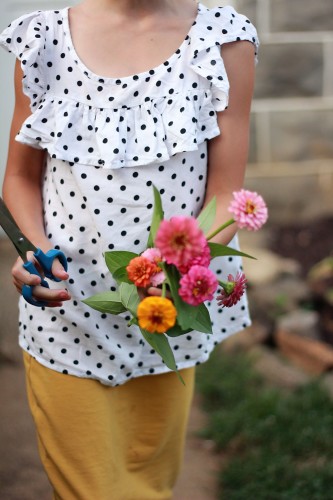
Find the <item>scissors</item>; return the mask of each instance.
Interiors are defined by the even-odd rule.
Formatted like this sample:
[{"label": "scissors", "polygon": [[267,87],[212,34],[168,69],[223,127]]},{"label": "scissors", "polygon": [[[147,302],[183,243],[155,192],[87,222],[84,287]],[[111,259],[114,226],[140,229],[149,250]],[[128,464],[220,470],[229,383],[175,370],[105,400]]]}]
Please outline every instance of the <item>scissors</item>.
[{"label": "scissors", "polygon": [[[57,282],[62,281],[52,274],[52,266],[55,259],[59,259],[66,272],[68,267],[66,256],[60,250],[52,249],[45,253],[40,249],[33,245],[20,230],[11,214],[5,204],[2,198],[0,196],[0,224],[9,238],[12,242],[18,253],[24,262],[23,267],[31,274],[40,276],[41,280],[40,284],[42,287],[49,288],[49,283],[43,278],[45,277]],[[27,302],[40,308],[48,304],[44,301],[37,300],[33,296],[33,286],[27,285],[22,286],[22,295]],[[32,251],[35,258],[43,271],[43,277],[33,263],[27,259],[27,251]]]}]

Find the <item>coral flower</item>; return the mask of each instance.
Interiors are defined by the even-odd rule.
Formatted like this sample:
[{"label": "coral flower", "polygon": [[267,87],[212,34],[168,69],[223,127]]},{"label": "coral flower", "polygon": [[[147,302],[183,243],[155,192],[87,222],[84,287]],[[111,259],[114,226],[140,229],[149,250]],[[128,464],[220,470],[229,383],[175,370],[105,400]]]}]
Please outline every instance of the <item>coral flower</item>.
[{"label": "coral flower", "polygon": [[228,276],[228,282],[223,284],[223,288],[217,298],[218,305],[228,307],[230,307],[236,304],[244,293],[246,286],[247,281],[244,273],[238,272],[235,278],[230,273]]},{"label": "coral flower", "polygon": [[137,311],[139,326],[151,333],[164,333],[175,325],[177,313],[176,309],[171,300],[161,297],[149,296],[142,300],[139,304]]},{"label": "coral flower", "polygon": [[180,280],[180,287],[178,292],[182,299],[187,303],[195,306],[200,304],[206,300],[212,300],[215,292],[218,286],[218,282],[216,276],[211,270],[204,266],[194,265]]},{"label": "coral flower", "polygon": [[233,193],[233,199],[228,209],[232,214],[239,228],[246,228],[249,230],[258,230],[267,221],[268,215],[267,207],[262,197],[257,193],[242,189],[242,190]]},{"label": "coral flower", "polygon": [[195,258],[201,256],[206,241],[203,233],[199,227],[197,220],[192,217],[177,216],[167,220],[163,220],[160,224],[155,240],[155,245],[160,251],[163,257],[168,264],[173,264],[177,267],[186,266]]},{"label": "coral flower", "polygon": [[161,270],[158,267],[147,259],[144,257],[140,256],[132,259],[126,268],[129,279],[138,287],[146,287],[150,285],[152,276]]}]

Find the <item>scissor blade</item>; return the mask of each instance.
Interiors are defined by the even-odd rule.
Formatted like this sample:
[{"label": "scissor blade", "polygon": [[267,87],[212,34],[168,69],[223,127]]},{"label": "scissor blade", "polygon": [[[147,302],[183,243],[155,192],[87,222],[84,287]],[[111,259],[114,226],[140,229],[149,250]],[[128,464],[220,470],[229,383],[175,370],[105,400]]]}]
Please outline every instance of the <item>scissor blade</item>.
[{"label": "scissor blade", "polygon": [[5,215],[6,215],[9,220],[11,220],[16,226],[16,223],[12,215],[6,205],[4,201],[0,195],[0,211]]},{"label": "scissor blade", "polygon": [[24,261],[27,261],[26,253],[29,251],[37,251],[36,247],[28,240],[20,230],[1,197],[0,198],[0,224],[9,238],[12,242],[20,256]]}]

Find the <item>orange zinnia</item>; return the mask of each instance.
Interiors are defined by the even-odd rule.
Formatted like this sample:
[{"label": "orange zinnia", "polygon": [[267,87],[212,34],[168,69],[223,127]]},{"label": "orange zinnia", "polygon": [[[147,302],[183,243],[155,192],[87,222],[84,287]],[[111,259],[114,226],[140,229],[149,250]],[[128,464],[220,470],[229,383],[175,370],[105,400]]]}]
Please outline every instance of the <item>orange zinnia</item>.
[{"label": "orange zinnia", "polygon": [[146,287],[150,285],[152,276],[158,271],[161,271],[156,264],[151,262],[145,257],[140,256],[132,259],[126,268],[129,279],[138,287]]},{"label": "orange zinnia", "polygon": [[142,300],[139,305],[137,310],[139,326],[151,333],[164,333],[175,325],[177,312],[176,309],[171,300],[161,297],[149,296]]}]

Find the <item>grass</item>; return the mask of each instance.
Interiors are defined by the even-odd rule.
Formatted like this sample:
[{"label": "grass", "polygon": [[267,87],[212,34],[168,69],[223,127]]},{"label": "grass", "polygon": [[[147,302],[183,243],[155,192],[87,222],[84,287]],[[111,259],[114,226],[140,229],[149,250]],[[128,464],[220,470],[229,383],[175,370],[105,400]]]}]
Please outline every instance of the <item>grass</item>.
[{"label": "grass", "polygon": [[198,368],[198,390],[203,395],[204,405],[209,414],[209,426],[204,432],[205,437],[215,440],[217,450],[222,450],[227,459],[220,476],[220,499],[227,500],[333,500],[333,403],[319,381],[312,382],[291,393],[284,392],[276,388],[268,387],[266,383],[254,370],[250,359],[247,355],[239,353],[227,354],[217,349],[210,361]]}]

